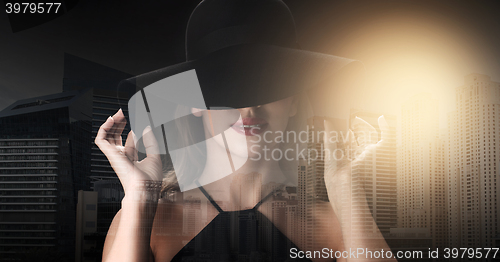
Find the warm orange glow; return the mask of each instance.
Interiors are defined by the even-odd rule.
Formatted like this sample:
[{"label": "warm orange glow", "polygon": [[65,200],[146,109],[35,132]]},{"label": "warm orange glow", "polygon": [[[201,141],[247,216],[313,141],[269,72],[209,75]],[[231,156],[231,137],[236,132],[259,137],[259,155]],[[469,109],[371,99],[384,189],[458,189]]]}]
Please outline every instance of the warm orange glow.
[{"label": "warm orange glow", "polygon": [[485,70],[489,64],[483,57],[488,57],[481,48],[480,38],[468,32],[464,32],[454,21],[435,15],[424,16],[406,11],[382,14],[376,19],[355,28],[349,28],[350,32],[341,38],[335,38],[337,49],[340,45],[341,54],[351,57],[360,59],[366,66],[365,80],[362,88],[353,93],[356,97],[355,107],[384,112],[400,115],[401,104],[409,99],[414,95],[424,92],[429,93],[439,101],[441,127],[444,127],[447,112],[453,110],[455,95],[455,88],[461,86],[465,75],[472,73],[490,73]]}]

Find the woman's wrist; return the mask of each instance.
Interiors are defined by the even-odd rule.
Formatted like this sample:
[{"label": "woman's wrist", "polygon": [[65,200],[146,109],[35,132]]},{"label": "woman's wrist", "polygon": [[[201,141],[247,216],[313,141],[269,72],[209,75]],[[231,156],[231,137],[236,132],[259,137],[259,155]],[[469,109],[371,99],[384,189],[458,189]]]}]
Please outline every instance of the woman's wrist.
[{"label": "woman's wrist", "polygon": [[146,180],[135,180],[129,182],[126,188],[126,193],[129,192],[138,191],[151,192],[153,193],[161,191],[162,185],[162,181]]},{"label": "woman's wrist", "polygon": [[327,191],[328,198],[333,210],[339,218],[348,208],[352,202],[351,196],[351,192],[350,183],[346,183],[343,179],[335,179],[334,181],[330,180],[325,184]]},{"label": "woman's wrist", "polygon": [[152,220],[156,212],[158,201],[161,195],[161,181],[136,181],[128,187],[124,197],[122,200],[122,210],[127,213],[131,216],[141,220]]},{"label": "woman's wrist", "polygon": [[122,206],[128,204],[153,204],[157,203],[160,197],[160,191],[134,191],[136,190],[127,192],[122,200]]},{"label": "woman's wrist", "polygon": [[149,228],[152,226],[157,209],[159,196],[159,192],[137,191],[130,191],[132,192],[127,192],[125,196],[122,200],[122,205],[121,209],[122,215],[122,220],[126,220],[141,229],[145,228]]},{"label": "woman's wrist", "polygon": [[145,181],[135,181],[127,186],[127,190],[126,190],[124,199],[122,200],[122,204],[125,202],[152,203],[156,203],[160,197],[162,186],[162,181],[155,181],[147,180]]}]

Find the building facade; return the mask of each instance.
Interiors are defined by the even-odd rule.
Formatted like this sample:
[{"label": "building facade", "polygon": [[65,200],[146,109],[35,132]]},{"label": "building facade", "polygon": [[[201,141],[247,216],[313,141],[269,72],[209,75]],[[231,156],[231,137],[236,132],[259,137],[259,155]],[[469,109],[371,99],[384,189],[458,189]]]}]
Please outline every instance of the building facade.
[{"label": "building facade", "polygon": [[[92,109],[91,113],[92,119],[92,132],[91,137],[93,141],[101,125],[106,121],[108,117],[113,115],[121,108],[128,120],[128,100],[136,91],[126,89],[118,90],[118,84],[123,80],[131,77],[132,75],[68,54],[64,54],[63,92],[85,89],[90,89],[93,102],[89,105]],[[114,179],[118,182],[116,175],[105,156],[97,146],[92,141],[91,156],[91,178],[93,188],[94,181]],[[128,122],[123,131],[122,136],[124,142],[131,128]]]},{"label": "building facade", "polygon": [[449,181],[448,190],[448,216],[450,220],[448,227],[449,233],[448,239],[450,247],[497,247],[495,240],[500,231],[498,220],[500,213],[500,188],[497,184],[499,176],[497,167],[500,163],[500,154],[499,150],[500,142],[499,124],[500,120],[500,83],[492,81],[488,75],[470,74],[464,78],[464,85],[456,89],[456,110],[449,114],[448,125],[448,160],[447,177]]},{"label": "building facade", "polygon": [[[120,183],[106,158],[93,142],[100,126],[110,116],[122,108],[126,117],[128,99],[136,90],[117,90],[118,83],[131,75],[65,53],[64,62],[63,93],[56,94],[17,101],[0,112],[0,250],[2,259],[19,258],[20,253],[33,253],[35,249],[44,249],[53,251],[71,260],[74,260],[77,190],[91,190],[100,191],[96,233],[87,240],[96,242],[96,247],[101,247],[112,219],[120,207],[120,203],[123,193]],[[129,130],[128,124],[124,131],[124,139]],[[96,260],[100,261],[100,257],[90,254]]]},{"label": "building facade", "polygon": [[12,259],[42,250],[61,255],[61,260],[74,258],[77,191],[91,187],[88,175],[90,166],[91,98],[87,89],[17,101],[0,113],[0,259]]},{"label": "building facade", "polygon": [[400,228],[428,228],[433,241],[432,247],[446,247],[447,224],[446,207],[446,187],[444,142],[439,133],[438,101],[434,99],[428,94],[419,94],[404,103],[402,107],[401,120],[401,144],[399,149],[398,170],[398,223]]}]

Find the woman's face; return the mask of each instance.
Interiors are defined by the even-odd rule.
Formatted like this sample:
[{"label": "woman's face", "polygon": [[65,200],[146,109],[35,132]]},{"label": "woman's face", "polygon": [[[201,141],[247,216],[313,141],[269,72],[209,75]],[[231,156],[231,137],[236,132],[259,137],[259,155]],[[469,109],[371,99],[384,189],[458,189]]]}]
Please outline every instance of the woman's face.
[{"label": "woman's face", "polygon": [[[206,110],[192,109],[192,113],[196,116],[203,117],[205,132],[207,139],[219,134],[223,133],[229,148],[232,154],[242,157],[248,156],[249,159],[257,159],[266,150],[271,150],[276,147],[279,141],[279,136],[283,136],[288,123],[289,118],[297,113],[297,103],[295,97],[290,97],[278,101],[258,106],[237,109],[221,110]],[[226,148],[223,136],[215,136],[215,140],[217,145],[225,149]]]}]

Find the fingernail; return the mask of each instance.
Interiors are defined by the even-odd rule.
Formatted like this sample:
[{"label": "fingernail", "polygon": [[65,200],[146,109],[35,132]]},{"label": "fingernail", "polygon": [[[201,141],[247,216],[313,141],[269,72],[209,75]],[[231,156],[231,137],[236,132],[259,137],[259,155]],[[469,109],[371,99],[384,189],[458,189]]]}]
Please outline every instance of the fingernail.
[{"label": "fingernail", "polygon": [[105,121],[108,122],[110,120],[115,120],[111,117],[113,116],[109,116],[107,120]]},{"label": "fingernail", "polygon": [[132,129],[130,132],[132,136],[132,138],[135,144],[137,144],[138,140],[134,132],[133,131]]},{"label": "fingernail", "polygon": [[386,120],[384,115],[380,116],[381,123],[384,125],[388,125],[387,120]]}]

